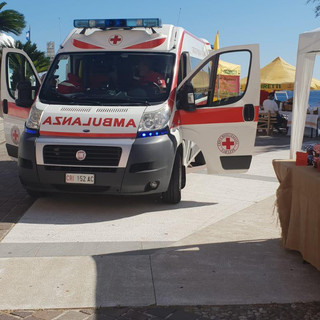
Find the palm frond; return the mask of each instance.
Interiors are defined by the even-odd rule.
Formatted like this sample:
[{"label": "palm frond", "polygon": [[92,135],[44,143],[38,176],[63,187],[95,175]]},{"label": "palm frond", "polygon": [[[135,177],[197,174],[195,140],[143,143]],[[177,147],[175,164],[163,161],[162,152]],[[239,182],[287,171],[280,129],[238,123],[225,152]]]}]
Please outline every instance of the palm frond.
[{"label": "palm frond", "polygon": [[[20,35],[25,27],[26,25],[24,17],[24,15],[14,10],[5,10],[0,12],[0,32],[3,32],[12,33],[16,35]],[[2,2],[1,4],[0,2],[0,11],[6,4],[6,2]]]}]

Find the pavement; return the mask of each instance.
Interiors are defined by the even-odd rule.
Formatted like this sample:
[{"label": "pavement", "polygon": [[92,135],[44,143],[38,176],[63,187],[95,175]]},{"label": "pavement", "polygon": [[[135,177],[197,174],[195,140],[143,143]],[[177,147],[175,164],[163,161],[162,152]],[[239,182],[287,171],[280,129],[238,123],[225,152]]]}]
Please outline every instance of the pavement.
[{"label": "pavement", "polygon": [[285,250],[280,243],[280,229],[274,204],[275,191],[278,186],[271,164],[273,158],[288,158],[289,136],[258,137],[252,167],[246,174],[207,176],[203,168],[188,174],[187,186],[183,191],[182,203],[172,206],[162,204],[157,197],[128,197],[72,196],[66,195],[43,198],[33,202],[20,185],[15,164],[6,154],[1,138],[1,122],[0,125],[0,320],[17,319],[184,319],[320,319],[320,272],[303,261],[299,253]]}]

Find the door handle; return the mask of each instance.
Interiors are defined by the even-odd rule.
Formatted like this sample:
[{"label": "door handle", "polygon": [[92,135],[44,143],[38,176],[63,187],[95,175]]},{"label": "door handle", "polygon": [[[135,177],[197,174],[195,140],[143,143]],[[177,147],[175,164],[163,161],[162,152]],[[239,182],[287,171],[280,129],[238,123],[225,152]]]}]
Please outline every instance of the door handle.
[{"label": "door handle", "polygon": [[253,121],[254,119],[255,113],[255,109],[253,104],[245,104],[244,107],[243,112],[243,116],[245,121]]},{"label": "door handle", "polygon": [[4,99],[2,104],[3,108],[3,112],[4,114],[8,114],[8,103],[7,99]]}]

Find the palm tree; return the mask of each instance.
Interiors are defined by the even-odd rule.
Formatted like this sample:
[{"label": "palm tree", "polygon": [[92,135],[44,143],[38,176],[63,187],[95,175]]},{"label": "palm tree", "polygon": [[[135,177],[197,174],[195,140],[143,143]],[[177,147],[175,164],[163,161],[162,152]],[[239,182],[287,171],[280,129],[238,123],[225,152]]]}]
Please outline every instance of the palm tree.
[{"label": "palm tree", "polygon": [[46,57],[44,52],[37,50],[37,45],[28,41],[24,44],[20,41],[16,41],[14,46],[18,49],[24,50],[32,60],[34,65],[38,72],[39,73],[43,72],[48,70],[50,63],[50,58]]},{"label": "palm tree", "polygon": [[[318,5],[320,4],[316,5],[315,10],[314,8],[315,15],[316,17],[320,16],[320,5]],[[317,3],[317,2],[319,3],[320,1],[320,0],[307,0],[307,3]]]},{"label": "palm tree", "polygon": [[[26,24],[24,19],[24,15],[14,10],[2,10],[4,11],[0,11],[0,32],[3,32],[12,33],[16,35],[20,35],[25,27]],[[1,2],[0,5],[0,10],[4,9],[3,8],[7,3],[5,2]]]}]

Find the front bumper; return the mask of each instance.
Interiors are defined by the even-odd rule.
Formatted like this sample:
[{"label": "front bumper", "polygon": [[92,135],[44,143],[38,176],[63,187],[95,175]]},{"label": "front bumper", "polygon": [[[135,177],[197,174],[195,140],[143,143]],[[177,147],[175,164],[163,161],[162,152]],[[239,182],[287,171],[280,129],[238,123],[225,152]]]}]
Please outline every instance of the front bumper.
[{"label": "front bumper", "polygon": [[[39,138],[24,132],[21,137],[19,149],[19,176],[22,184],[29,190],[47,192],[75,192],[117,194],[136,194],[159,193],[166,191],[170,180],[176,149],[176,142],[173,136],[166,135],[154,137],[140,138],[130,142],[130,146],[126,145],[124,148],[125,151],[120,161],[118,166],[109,167],[105,166],[69,166],[56,164],[52,165],[38,159],[43,159],[39,153],[39,145],[44,145],[47,143],[57,145],[57,139],[45,139]],[[95,181],[94,185],[71,184],[65,183],[65,173],[89,173],[95,175]],[[97,142],[90,139],[79,139],[75,142],[82,146],[93,146]],[[115,145],[115,141],[119,143],[118,147],[122,147],[119,140],[100,139],[99,144],[104,146]],[[71,139],[58,139],[58,142],[63,142],[64,145],[74,145],[75,141]],[[150,188],[150,182],[157,182],[157,189]]]}]

